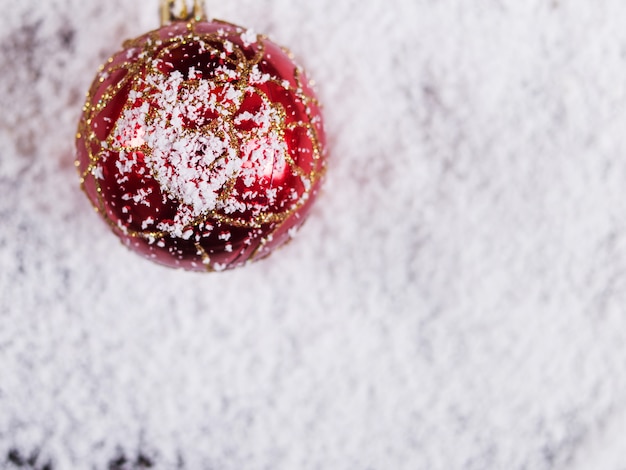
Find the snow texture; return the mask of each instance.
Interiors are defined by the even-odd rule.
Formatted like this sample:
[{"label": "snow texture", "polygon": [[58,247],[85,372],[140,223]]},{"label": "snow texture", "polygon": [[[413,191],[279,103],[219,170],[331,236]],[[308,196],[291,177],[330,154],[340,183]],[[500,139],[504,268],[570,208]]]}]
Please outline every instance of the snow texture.
[{"label": "snow texture", "polygon": [[0,27],[0,468],[64,469],[341,470],[589,470],[626,470],[623,442],[626,425],[626,2],[577,0],[389,0],[291,2],[286,0],[207,1],[210,14],[254,29],[291,48],[316,81],[325,112],[331,158],[324,193],[295,241],[266,260],[233,272],[205,275],[174,271],[151,264],[124,248],[94,213],[81,191],[73,164],[73,139],[84,96],[98,66],[125,40],[158,26],[157,1],[4,0]]}]

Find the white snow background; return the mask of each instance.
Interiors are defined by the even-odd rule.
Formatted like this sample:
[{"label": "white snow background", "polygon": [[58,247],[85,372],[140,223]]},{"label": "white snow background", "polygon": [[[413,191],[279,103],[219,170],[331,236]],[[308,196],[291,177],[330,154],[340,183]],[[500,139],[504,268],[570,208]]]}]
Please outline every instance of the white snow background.
[{"label": "white snow background", "polygon": [[125,249],[100,221],[79,189],[73,162],[73,139],[84,96],[99,64],[121,47],[122,41],[158,27],[157,1],[1,0],[0,25],[0,468],[12,469],[373,470],[626,470],[626,85],[626,2],[619,0],[387,0],[291,2],[286,0],[207,0],[210,15],[250,27],[289,47],[317,82],[324,110],[331,157],[326,185],[312,216],[295,241],[268,259],[236,271],[207,275],[174,271],[150,263]]}]

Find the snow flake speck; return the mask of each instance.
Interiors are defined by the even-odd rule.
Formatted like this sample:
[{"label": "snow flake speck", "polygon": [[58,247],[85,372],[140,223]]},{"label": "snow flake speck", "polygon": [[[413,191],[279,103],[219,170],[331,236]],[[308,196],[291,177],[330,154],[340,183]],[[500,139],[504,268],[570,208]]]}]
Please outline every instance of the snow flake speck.
[{"label": "snow flake speck", "polygon": [[93,167],[92,172],[95,178],[102,180],[104,179],[104,176],[102,167],[100,165],[96,165],[98,166]]},{"label": "snow flake speck", "polygon": [[251,29],[248,29],[242,33],[240,37],[245,47],[249,47],[251,45],[256,43],[257,41],[257,36],[255,32]]},{"label": "snow flake speck", "polygon": [[142,224],[142,229],[145,230],[152,224],[156,221],[151,217],[149,217],[143,221]]}]

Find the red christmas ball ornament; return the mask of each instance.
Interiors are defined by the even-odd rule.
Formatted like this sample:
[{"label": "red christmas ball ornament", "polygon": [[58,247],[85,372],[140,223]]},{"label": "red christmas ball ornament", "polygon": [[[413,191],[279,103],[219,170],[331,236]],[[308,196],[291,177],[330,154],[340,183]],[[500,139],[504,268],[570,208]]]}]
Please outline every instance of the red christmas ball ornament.
[{"label": "red christmas ball ornament", "polygon": [[102,66],[89,91],[76,135],[77,161],[82,187],[98,212],[127,246],[148,258],[165,265],[193,270],[222,271],[264,257],[290,239],[305,219],[318,192],[325,167],[324,134],[319,104],[301,67],[295,64],[290,53],[263,36],[222,21],[206,21],[197,1],[192,15],[171,15],[172,2],[163,2],[164,27],[129,41]]}]

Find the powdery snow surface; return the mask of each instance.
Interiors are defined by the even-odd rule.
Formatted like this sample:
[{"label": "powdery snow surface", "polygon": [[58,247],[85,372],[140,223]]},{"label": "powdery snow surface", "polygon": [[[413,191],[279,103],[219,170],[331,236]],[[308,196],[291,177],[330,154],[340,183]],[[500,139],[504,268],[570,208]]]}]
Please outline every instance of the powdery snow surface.
[{"label": "powdery snow surface", "polygon": [[290,47],[317,82],[325,113],[331,157],[326,186],[311,217],[293,242],[265,261],[235,271],[210,275],[179,272],[153,265],[125,249],[97,217],[79,187],[73,163],[73,136],[85,93],[100,64],[127,39],[158,26],[157,1],[25,0],[4,5],[0,26],[0,468],[65,469],[347,470],[626,469],[622,446],[626,428],[626,6],[622,0],[515,1],[395,0],[289,2],[285,0],[208,1],[210,14],[240,24]]}]

